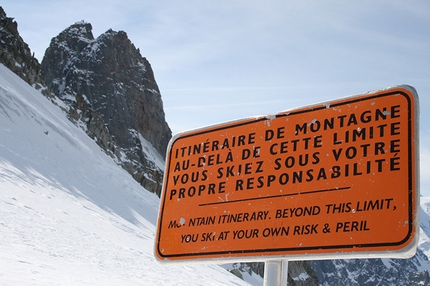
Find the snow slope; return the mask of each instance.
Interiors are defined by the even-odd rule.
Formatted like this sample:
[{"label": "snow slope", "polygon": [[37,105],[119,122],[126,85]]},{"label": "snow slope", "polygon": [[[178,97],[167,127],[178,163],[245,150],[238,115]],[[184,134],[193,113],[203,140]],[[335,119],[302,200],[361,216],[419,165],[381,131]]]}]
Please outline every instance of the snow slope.
[{"label": "snow slope", "polygon": [[0,65],[0,260],[0,285],[241,285],[247,284],[220,267],[213,265],[161,265],[153,258],[154,233],[159,201],[155,195],[146,191],[108,157],[83,131],[72,124],[58,108],[2,65]]}]

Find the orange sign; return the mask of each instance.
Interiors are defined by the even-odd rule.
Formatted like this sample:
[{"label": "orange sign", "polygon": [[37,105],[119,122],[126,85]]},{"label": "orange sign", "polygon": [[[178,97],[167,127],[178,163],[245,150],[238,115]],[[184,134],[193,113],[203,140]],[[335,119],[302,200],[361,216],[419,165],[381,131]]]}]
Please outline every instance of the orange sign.
[{"label": "orange sign", "polygon": [[166,166],[155,245],[155,253],[158,259],[164,261],[189,260],[264,259],[287,256],[294,259],[349,257],[385,256],[396,257],[411,255],[415,252],[418,235],[418,179],[417,168],[418,136],[417,119],[418,99],[413,87],[402,86],[395,88],[287,111],[271,116],[240,120],[176,135],[170,142]]}]

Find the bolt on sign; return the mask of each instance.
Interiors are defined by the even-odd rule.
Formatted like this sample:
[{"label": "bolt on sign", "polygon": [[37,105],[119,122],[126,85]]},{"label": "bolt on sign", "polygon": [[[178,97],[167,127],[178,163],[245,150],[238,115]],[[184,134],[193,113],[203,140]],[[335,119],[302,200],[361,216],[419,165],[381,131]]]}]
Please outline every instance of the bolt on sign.
[{"label": "bolt on sign", "polygon": [[178,134],[169,142],[155,244],[155,255],[161,261],[204,260],[266,260],[275,258],[304,259],[378,257],[410,257],[415,253],[418,237],[418,203],[419,198],[418,179],[418,96],[411,86],[399,86],[379,91],[286,111],[273,115],[245,119]]}]

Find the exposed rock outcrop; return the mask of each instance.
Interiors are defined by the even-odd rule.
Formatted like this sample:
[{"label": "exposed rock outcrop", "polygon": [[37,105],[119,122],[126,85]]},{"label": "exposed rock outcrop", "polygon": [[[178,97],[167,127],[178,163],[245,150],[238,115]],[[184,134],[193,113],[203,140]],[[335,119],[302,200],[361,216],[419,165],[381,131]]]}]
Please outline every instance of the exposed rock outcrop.
[{"label": "exposed rock outcrop", "polygon": [[39,89],[41,87],[40,82],[40,65],[37,59],[32,54],[30,49],[18,33],[18,25],[13,18],[7,17],[5,12],[1,6],[0,9],[0,62],[3,64],[29,84]]},{"label": "exposed rock outcrop", "polygon": [[362,286],[385,285],[428,285],[427,282],[428,273],[420,273],[419,269],[424,269],[428,268],[429,262],[427,256],[418,248],[416,255],[409,259],[393,259],[387,258],[365,259],[348,259],[313,261],[309,261],[310,265],[315,272],[319,280],[320,285],[358,285]]},{"label": "exposed rock outcrop", "polygon": [[317,277],[313,270],[307,261],[292,261],[288,263],[288,285],[295,286],[316,286],[320,284]]},{"label": "exposed rock outcrop", "polygon": [[52,39],[42,61],[42,74],[46,79],[48,87],[61,99],[69,105],[68,113],[71,119],[86,129],[88,134],[96,140],[98,144],[115,158],[118,163],[146,188],[151,191],[160,194],[163,175],[162,166],[149,159],[145,149],[149,143],[159,153],[160,158],[164,158],[168,142],[171,137],[171,132],[166,122],[160,92],[156,83],[152,69],[149,63],[140,53],[129,40],[125,32],[109,30],[97,38],[93,37],[91,23],[79,22],[71,26]]},{"label": "exposed rock outcrop", "polygon": [[[12,18],[8,18],[0,6],[0,61],[29,84],[41,90],[44,95],[52,98],[55,104],[55,95],[67,104],[66,111],[72,121],[84,128],[91,137],[144,187],[152,192],[160,194],[163,176],[163,162],[171,132],[166,122],[161,97],[151,66],[129,40],[126,33],[109,30],[96,39],[93,37],[91,24],[83,22],[74,24],[53,38],[41,65],[32,54],[28,46],[18,33],[18,25]],[[159,154],[159,158],[153,158],[153,149]]]},{"label": "exposed rock outcrop", "polygon": [[[317,277],[313,270],[307,261],[290,261],[288,264],[288,285],[295,286],[315,286],[319,285]],[[243,279],[242,273],[248,272],[249,275],[260,275],[263,279],[264,275],[265,262],[253,262],[251,263],[235,263],[232,265],[233,267],[230,272]]]}]

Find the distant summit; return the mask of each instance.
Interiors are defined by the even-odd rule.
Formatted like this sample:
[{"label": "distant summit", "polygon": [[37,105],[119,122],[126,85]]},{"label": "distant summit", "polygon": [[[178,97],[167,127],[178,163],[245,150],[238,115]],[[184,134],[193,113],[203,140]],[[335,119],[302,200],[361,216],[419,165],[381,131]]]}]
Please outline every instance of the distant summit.
[{"label": "distant summit", "polygon": [[86,129],[88,134],[104,149],[108,151],[127,171],[147,189],[160,195],[163,173],[162,164],[156,164],[149,158],[146,149],[152,147],[156,149],[163,160],[171,132],[166,122],[161,95],[150,64],[140,53],[131,42],[125,32],[109,30],[95,39],[92,33],[92,26],[83,20],[72,25],[52,39],[42,61],[42,74],[46,79],[48,88],[68,105],[68,112],[71,119]]}]

